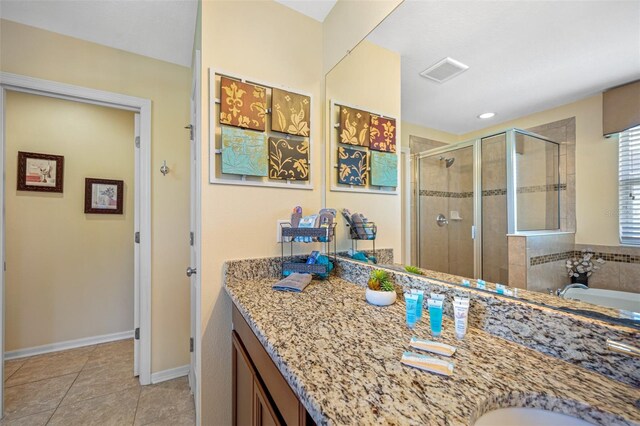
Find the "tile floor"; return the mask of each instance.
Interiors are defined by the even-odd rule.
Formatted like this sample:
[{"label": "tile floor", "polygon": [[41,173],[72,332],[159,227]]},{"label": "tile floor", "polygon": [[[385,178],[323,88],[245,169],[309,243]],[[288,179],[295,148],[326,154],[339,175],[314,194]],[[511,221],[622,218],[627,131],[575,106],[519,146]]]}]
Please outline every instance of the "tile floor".
[{"label": "tile floor", "polygon": [[13,360],[5,361],[5,416],[0,422],[0,426],[87,425],[195,425],[194,403],[186,377],[148,386],[140,386],[137,378],[133,377],[133,340],[124,340],[115,342]]}]

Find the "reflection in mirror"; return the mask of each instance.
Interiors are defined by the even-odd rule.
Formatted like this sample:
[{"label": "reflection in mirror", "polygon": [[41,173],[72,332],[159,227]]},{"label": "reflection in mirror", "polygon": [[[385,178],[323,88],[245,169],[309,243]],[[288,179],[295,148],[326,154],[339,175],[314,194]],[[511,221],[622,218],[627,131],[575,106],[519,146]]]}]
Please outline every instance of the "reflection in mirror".
[{"label": "reflection in mirror", "polygon": [[[402,103],[398,125],[401,152],[411,161],[401,162],[401,197],[401,209],[402,255],[396,253],[394,261],[419,266],[427,277],[457,283],[466,278],[510,285],[522,300],[611,318],[634,317],[629,311],[640,312],[640,246],[620,245],[618,199],[618,137],[604,138],[603,133],[603,92],[617,86],[632,87],[639,78],[640,29],[637,24],[640,8],[638,2],[404,2],[389,16],[347,58],[355,59],[361,46],[376,47],[400,56]],[[425,77],[421,73],[449,56],[469,67],[457,73],[451,62]],[[334,90],[329,86],[352,85],[359,80],[355,71],[347,81],[337,75],[327,75],[327,95]],[[375,81],[364,89],[368,94],[387,93],[392,80]],[[379,62],[351,62],[352,69],[376,73]],[[359,201],[352,194],[333,203],[342,208]],[[568,287],[574,281],[588,279],[588,285]],[[570,273],[568,266],[590,271]],[[388,242],[378,247],[399,247]],[[387,265],[402,270],[403,265]],[[384,100],[378,109],[386,110]]]}]

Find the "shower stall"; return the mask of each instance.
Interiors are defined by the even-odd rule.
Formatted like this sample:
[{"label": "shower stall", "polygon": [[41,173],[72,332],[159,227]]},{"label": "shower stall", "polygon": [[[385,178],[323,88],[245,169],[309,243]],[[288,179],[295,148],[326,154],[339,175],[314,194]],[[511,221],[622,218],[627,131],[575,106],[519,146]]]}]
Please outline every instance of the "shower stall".
[{"label": "shower stall", "polygon": [[560,226],[560,180],[559,167],[560,145],[544,137],[519,129],[512,129],[465,142],[441,147],[414,155],[416,194],[415,260],[419,267],[461,276],[480,278],[493,282],[508,283],[508,259],[507,236],[518,232],[531,231],[558,230]]}]

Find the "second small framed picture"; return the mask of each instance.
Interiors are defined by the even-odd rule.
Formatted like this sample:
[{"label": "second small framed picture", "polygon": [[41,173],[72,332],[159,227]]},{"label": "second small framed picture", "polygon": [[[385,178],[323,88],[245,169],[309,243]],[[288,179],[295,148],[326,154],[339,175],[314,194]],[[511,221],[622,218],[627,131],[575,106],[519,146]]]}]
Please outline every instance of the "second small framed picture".
[{"label": "second small framed picture", "polygon": [[124,181],[120,180],[112,180],[93,178],[85,178],[85,203],[84,212],[88,214],[123,214],[123,197]]}]

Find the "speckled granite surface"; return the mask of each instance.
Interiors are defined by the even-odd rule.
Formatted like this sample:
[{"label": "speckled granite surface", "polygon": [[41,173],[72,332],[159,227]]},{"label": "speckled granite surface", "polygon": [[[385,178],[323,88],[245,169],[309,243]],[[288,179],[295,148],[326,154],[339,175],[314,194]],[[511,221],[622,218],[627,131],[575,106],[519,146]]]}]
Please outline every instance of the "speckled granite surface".
[{"label": "speckled granite surface", "polygon": [[453,376],[446,378],[401,365],[399,361],[403,351],[408,350],[411,336],[429,337],[429,326],[426,317],[412,333],[404,324],[404,304],[401,300],[393,306],[381,308],[370,305],[364,301],[364,288],[335,277],[327,281],[315,281],[302,293],[275,292],[270,288],[277,278],[246,277],[233,274],[227,276],[226,291],[316,422],[320,424],[386,424],[471,425],[483,413],[497,407],[512,406],[538,407],[566,413],[596,424],[617,425],[640,424],[640,410],[633,405],[639,396],[637,389],[495,336],[483,330],[471,327],[464,341],[457,341],[453,336],[453,324],[445,317],[442,341],[459,347],[453,358],[455,368]]},{"label": "speckled granite surface", "polygon": [[[403,288],[421,288],[429,292],[434,291],[446,294],[449,301],[457,294],[468,294],[473,301],[469,317],[470,324],[490,333],[582,367],[592,370],[636,387],[640,387],[640,359],[610,351],[606,347],[607,338],[637,346],[640,341],[640,330],[624,326],[620,326],[579,315],[564,312],[512,298],[500,296],[487,292],[438,281],[425,277],[389,269],[390,275],[398,287],[398,293],[401,294]],[[359,262],[345,259],[337,259],[337,273],[346,280],[364,286],[373,267]],[[453,316],[451,303],[446,303],[444,315]]]}]

